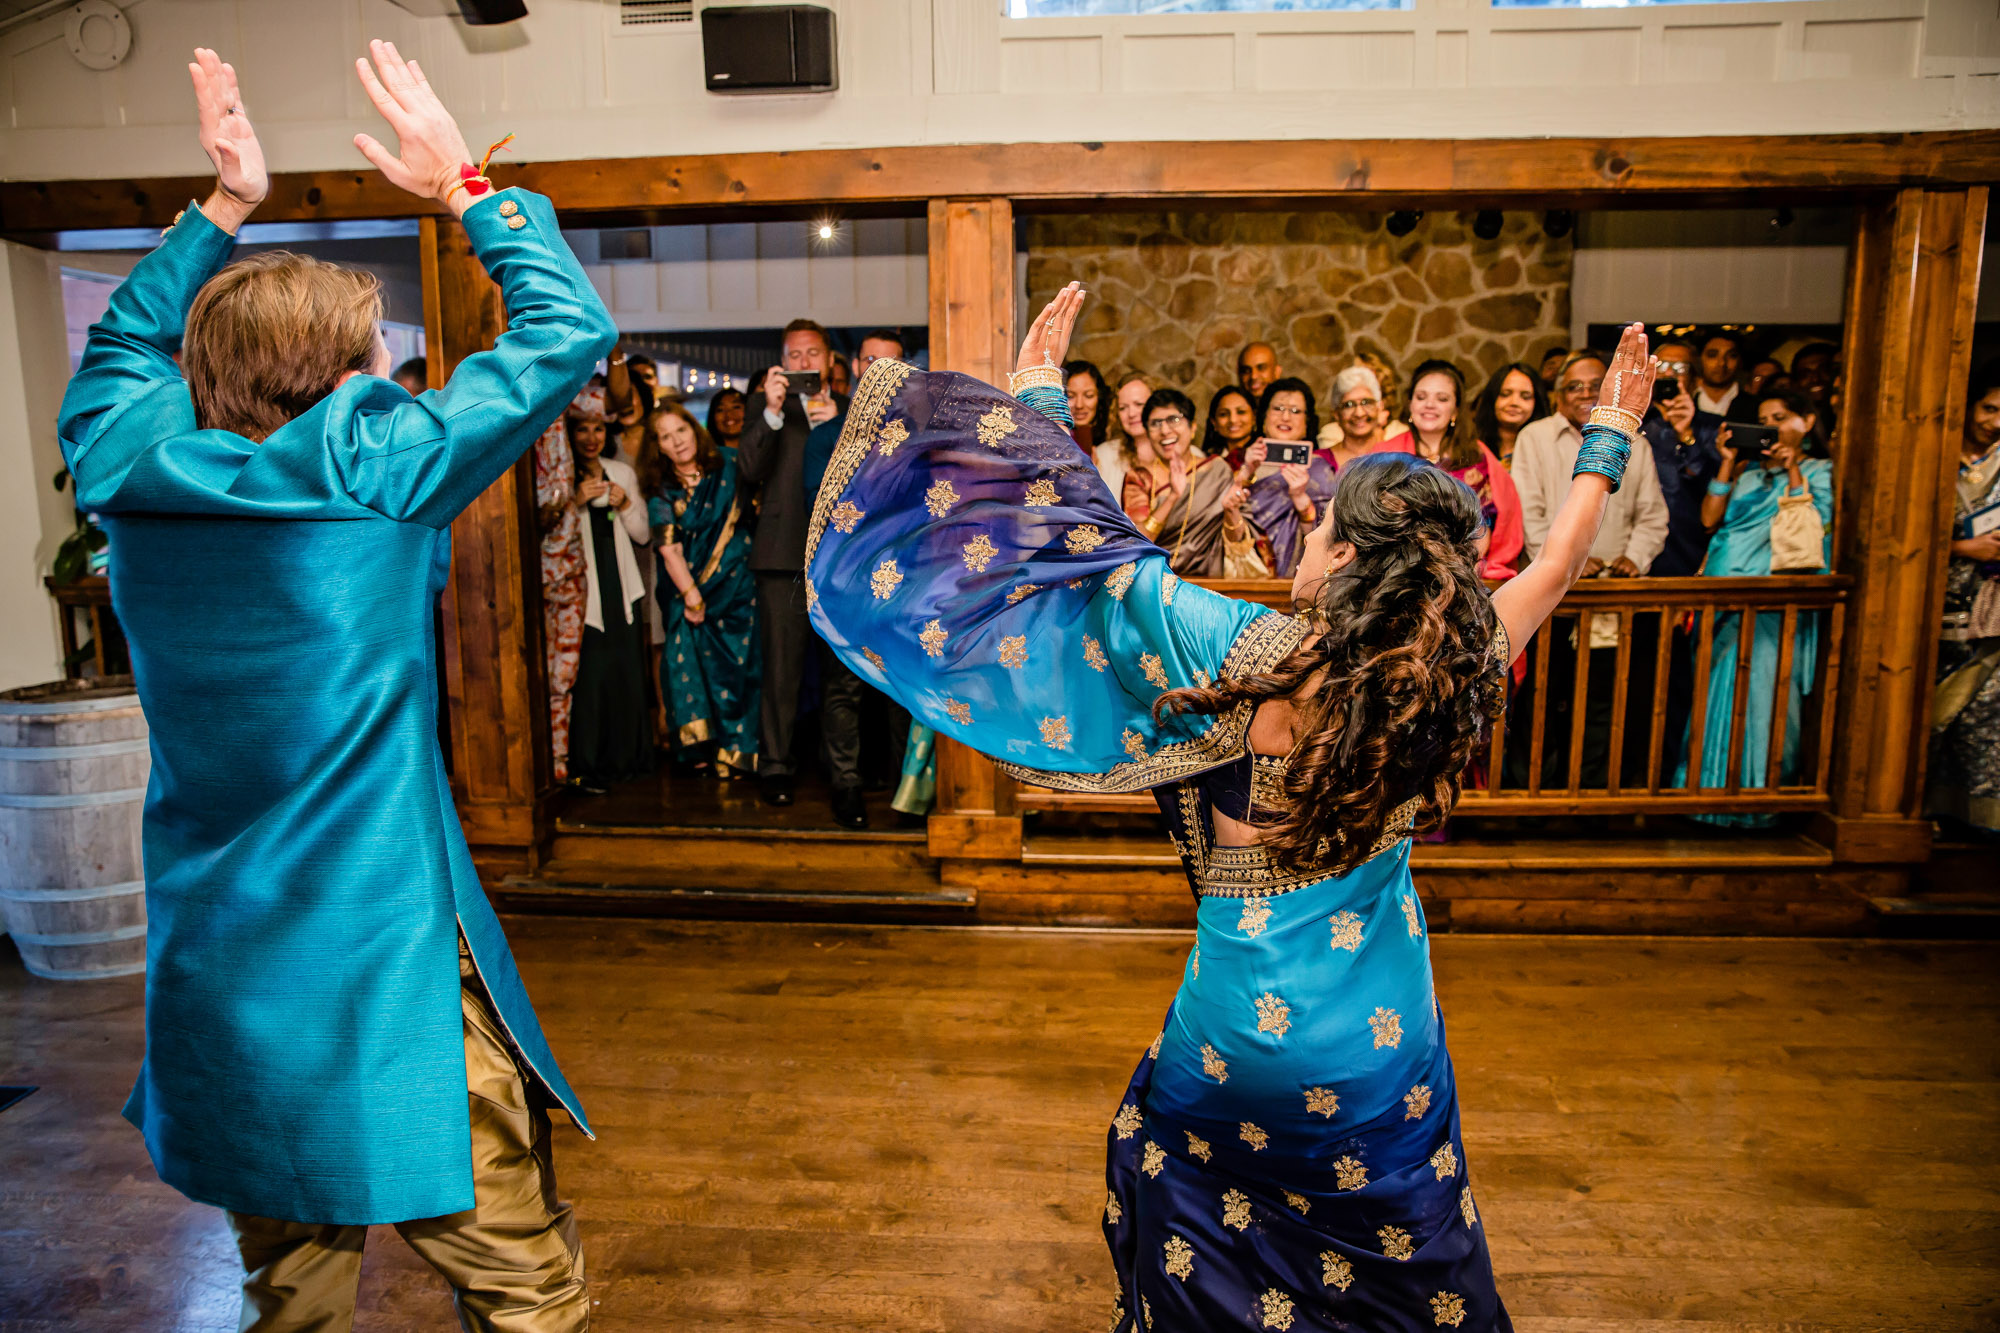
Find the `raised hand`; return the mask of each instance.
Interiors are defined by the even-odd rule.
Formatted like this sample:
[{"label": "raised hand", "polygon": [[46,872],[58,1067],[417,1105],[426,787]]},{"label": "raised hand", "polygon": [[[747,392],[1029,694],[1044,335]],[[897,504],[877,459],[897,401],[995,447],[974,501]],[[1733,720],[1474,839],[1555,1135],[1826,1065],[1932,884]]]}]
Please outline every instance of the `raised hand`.
[{"label": "raised hand", "polygon": [[1066,358],[1076,317],[1087,294],[1078,282],[1071,282],[1056,295],[1030,326],[1022,343],[1016,366],[1017,372],[1046,365],[1059,367]]},{"label": "raised hand", "polygon": [[376,40],[369,43],[373,66],[367,58],[357,59],[357,72],[368,96],[398,136],[398,152],[393,154],[369,134],[356,134],[355,146],[391,183],[411,193],[440,200],[459,215],[477,198],[468,190],[452,188],[461,181],[460,168],[473,160],[461,133],[414,60],[405,62],[392,43]]},{"label": "raised hand", "polygon": [[235,71],[211,49],[197,48],[188,67],[196,95],[199,120],[199,142],[216,169],[218,193],[239,208],[244,216],[268,195],[269,181],[263,150],[243,105]]},{"label": "raised hand", "polygon": [[1598,402],[1603,406],[1618,408],[1642,418],[1649,404],[1656,367],[1650,353],[1643,325],[1633,322],[1625,328],[1604,379]]}]

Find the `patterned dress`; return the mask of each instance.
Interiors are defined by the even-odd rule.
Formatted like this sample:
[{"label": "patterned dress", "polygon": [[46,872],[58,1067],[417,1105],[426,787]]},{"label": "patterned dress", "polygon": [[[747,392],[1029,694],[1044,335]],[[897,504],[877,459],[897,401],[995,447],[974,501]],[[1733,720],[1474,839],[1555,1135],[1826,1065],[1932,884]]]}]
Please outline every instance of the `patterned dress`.
[{"label": "patterned dress", "polygon": [[[1927,789],[1927,811],[1991,833],[2000,832],[2000,630],[2000,563],[1956,557],[1949,560]],[[1954,531],[1974,513],[2000,503],[2000,445],[1980,458],[1961,463],[1955,500]]]},{"label": "patterned dress", "polygon": [[1152,703],[1168,688],[1261,671],[1286,657],[1307,633],[1304,622],[1185,583],[1107,494],[1094,468],[1056,422],[970,378],[878,361],[863,378],[807,533],[807,595],[816,628],[857,672],[907,705],[918,722],[997,758],[1007,772],[1042,785],[1087,792],[1155,791],[1198,897],[1197,938],[1175,1001],[1111,1120],[1103,1224],[1119,1280],[1118,1330],[1505,1330],[1511,1327],[1497,1294],[1459,1132],[1455,1086],[1432,982],[1423,916],[1408,870],[1407,805],[1368,861],[1343,874],[1285,872],[1259,848],[1216,845],[1215,812],[1254,820],[1271,805],[1282,762],[1249,753],[1250,704],[1216,716],[1153,718]]},{"label": "patterned dress", "polygon": [[572,689],[578,668],[588,590],[580,516],[568,503],[575,486],[574,461],[563,420],[559,419],[540,435],[533,450],[537,509],[561,504],[561,517],[541,535],[540,555],[551,733],[555,777],[558,782],[567,780]]},{"label": "patterned dress", "polygon": [[669,578],[656,584],[665,631],[661,651],[661,681],[669,701],[675,743],[680,749],[714,743],[717,761],[745,774],[754,773],[759,733],[761,654],[755,611],[755,582],[748,563],[753,517],[740,488],[734,448],[720,447],[721,465],[687,489],[669,469],[664,492],[649,501],[661,544],[678,542],[706,605],[701,625],[687,622],[682,597]]}]

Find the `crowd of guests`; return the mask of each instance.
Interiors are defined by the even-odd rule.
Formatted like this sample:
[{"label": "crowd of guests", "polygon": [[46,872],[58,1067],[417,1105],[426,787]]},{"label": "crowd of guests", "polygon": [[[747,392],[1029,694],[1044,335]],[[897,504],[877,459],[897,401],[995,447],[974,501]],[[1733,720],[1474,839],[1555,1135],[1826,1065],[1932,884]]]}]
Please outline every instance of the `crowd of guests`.
[{"label": "crowd of guests", "polygon": [[[802,710],[817,711],[819,748],[839,824],[865,828],[863,716],[894,728],[904,761],[896,807],[919,814],[931,799],[930,736],[878,696],[812,634],[802,578],[807,523],[855,381],[876,358],[904,356],[901,334],[878,330],[845,357],[817,323],[800,319],[785,328],[779,360],[742,390],[724,389],[698,421],[642,356],[617,354],[535,449],[552,719],[559,776],[589,790],[651,770],[660,749],[699,772],[756,779],[767,802],[794,802]],[[1452,473],[1476,494],[1485,512],[1484,573],[1497,583],[1523,567],[1547,536],[1605,377],[1605,354],[1564,348],[1500,368],[1475,389],[1458,365],[1427,359],[1403,376],[1378,356],[1359,354],[1320,391],[1286,370],[1268,342],[1243,348],[1235,379],[1198,404],[1183,389],[1134,374],[1114,385],[1087,360],[1063,366],[1077,439],[1130,519],[1166,551],[1174,571],[1200,578],[1288,579],[1350,461],[1371,451],[1411,452]],[[1825,445],[1838,411],[1838,350],[1813,343],[1783,362],[1750,355],[1734,332],[1659,342],[1659,386],[1644,413],[1626,484],[1613,498],[1587,573],[1606,578],[1823,572],[1834,501]],[[1548,761],[1566,763],[1565,728],[1585,727],[1584,786],[1604,785],[1619,619],[1601,615],[1552,662]],[[1741,757],[1743,786],[1764,786],[1781,632],[1775,612],[1755,626]],[[1628,697],[1650,710],[1655,634],[1675,634],[1669,728],[1684,734],[1693,692],[1687,630],[1636,621]],[[1726,734],[1733,702],[1737,626],[1719,620],[1711,658],[1707,735]],[[1791,781],[1802,689],[1812,678],[1819,626],[1801,616],[1793,636],[1783,781]],[[1708,745],[1701,754],[1701,784],[1725,784],[1728,746]],[[1568,718],[1576,670],[1592,676],[1584,718]],[[1731,442],[1749,424],[1769,430],[1747,453]]]}]

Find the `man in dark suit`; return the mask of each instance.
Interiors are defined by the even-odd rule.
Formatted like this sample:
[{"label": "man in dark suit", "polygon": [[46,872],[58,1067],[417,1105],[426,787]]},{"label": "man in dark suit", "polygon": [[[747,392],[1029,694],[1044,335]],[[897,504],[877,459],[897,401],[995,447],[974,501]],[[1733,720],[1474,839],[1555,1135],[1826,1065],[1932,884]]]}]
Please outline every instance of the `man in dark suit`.
[{"label": "man in dark suit", "polygon": [[[823,387],[831,351],[826,331],[814,321],[798,319],[785,326],[781,364],[766,371],[761,402],[753,400],[737,447],[740,477],[761,487],[761,509],[749,561],[755,575],[764,669],[760,725],[759,781],[764,799],[775,805],[791,805],[795,794],[794,731],[806,655],[818,641],[808,621],[803,579],[805,537],[811,509],[804,483],[806,440],[814,427],[838,417],[846,403]],[[859,713],[862,682],[830,653],[820,654],[823,748],[833,787],[832,804],[836,821],[849,828],[866,827],[860,767]],[[822,387],[811,397],[796,391],[790,376],[819,375]]]}]

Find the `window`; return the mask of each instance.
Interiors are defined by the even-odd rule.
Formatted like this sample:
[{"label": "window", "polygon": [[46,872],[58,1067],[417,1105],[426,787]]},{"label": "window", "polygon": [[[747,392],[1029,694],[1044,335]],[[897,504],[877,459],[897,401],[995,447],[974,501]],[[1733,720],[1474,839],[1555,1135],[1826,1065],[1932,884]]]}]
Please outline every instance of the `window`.
[{"label": "window", "polygon": [[122,276],[63,267],[60,272],[71,372],[75,373],[81,361],[89,328],[105,317],[111,297],[123,280]]},{"label": "window", "polygon": [[1394,11],[1410,9],[1410,0],[1005,0],[1007,17],[1018,18],[1132,16],[1187,14],[1320,12],[1333,11]]},{"label": "window", "polygon": [[[1705,3],[1713,3],[1717,0],[1490,0],[1494,8],[1543,8],[1584,9],[1654,7],[1665,5]],[[1724,3],[1742,3],[1779,2],[1779,0],[1720,0]]]}]

